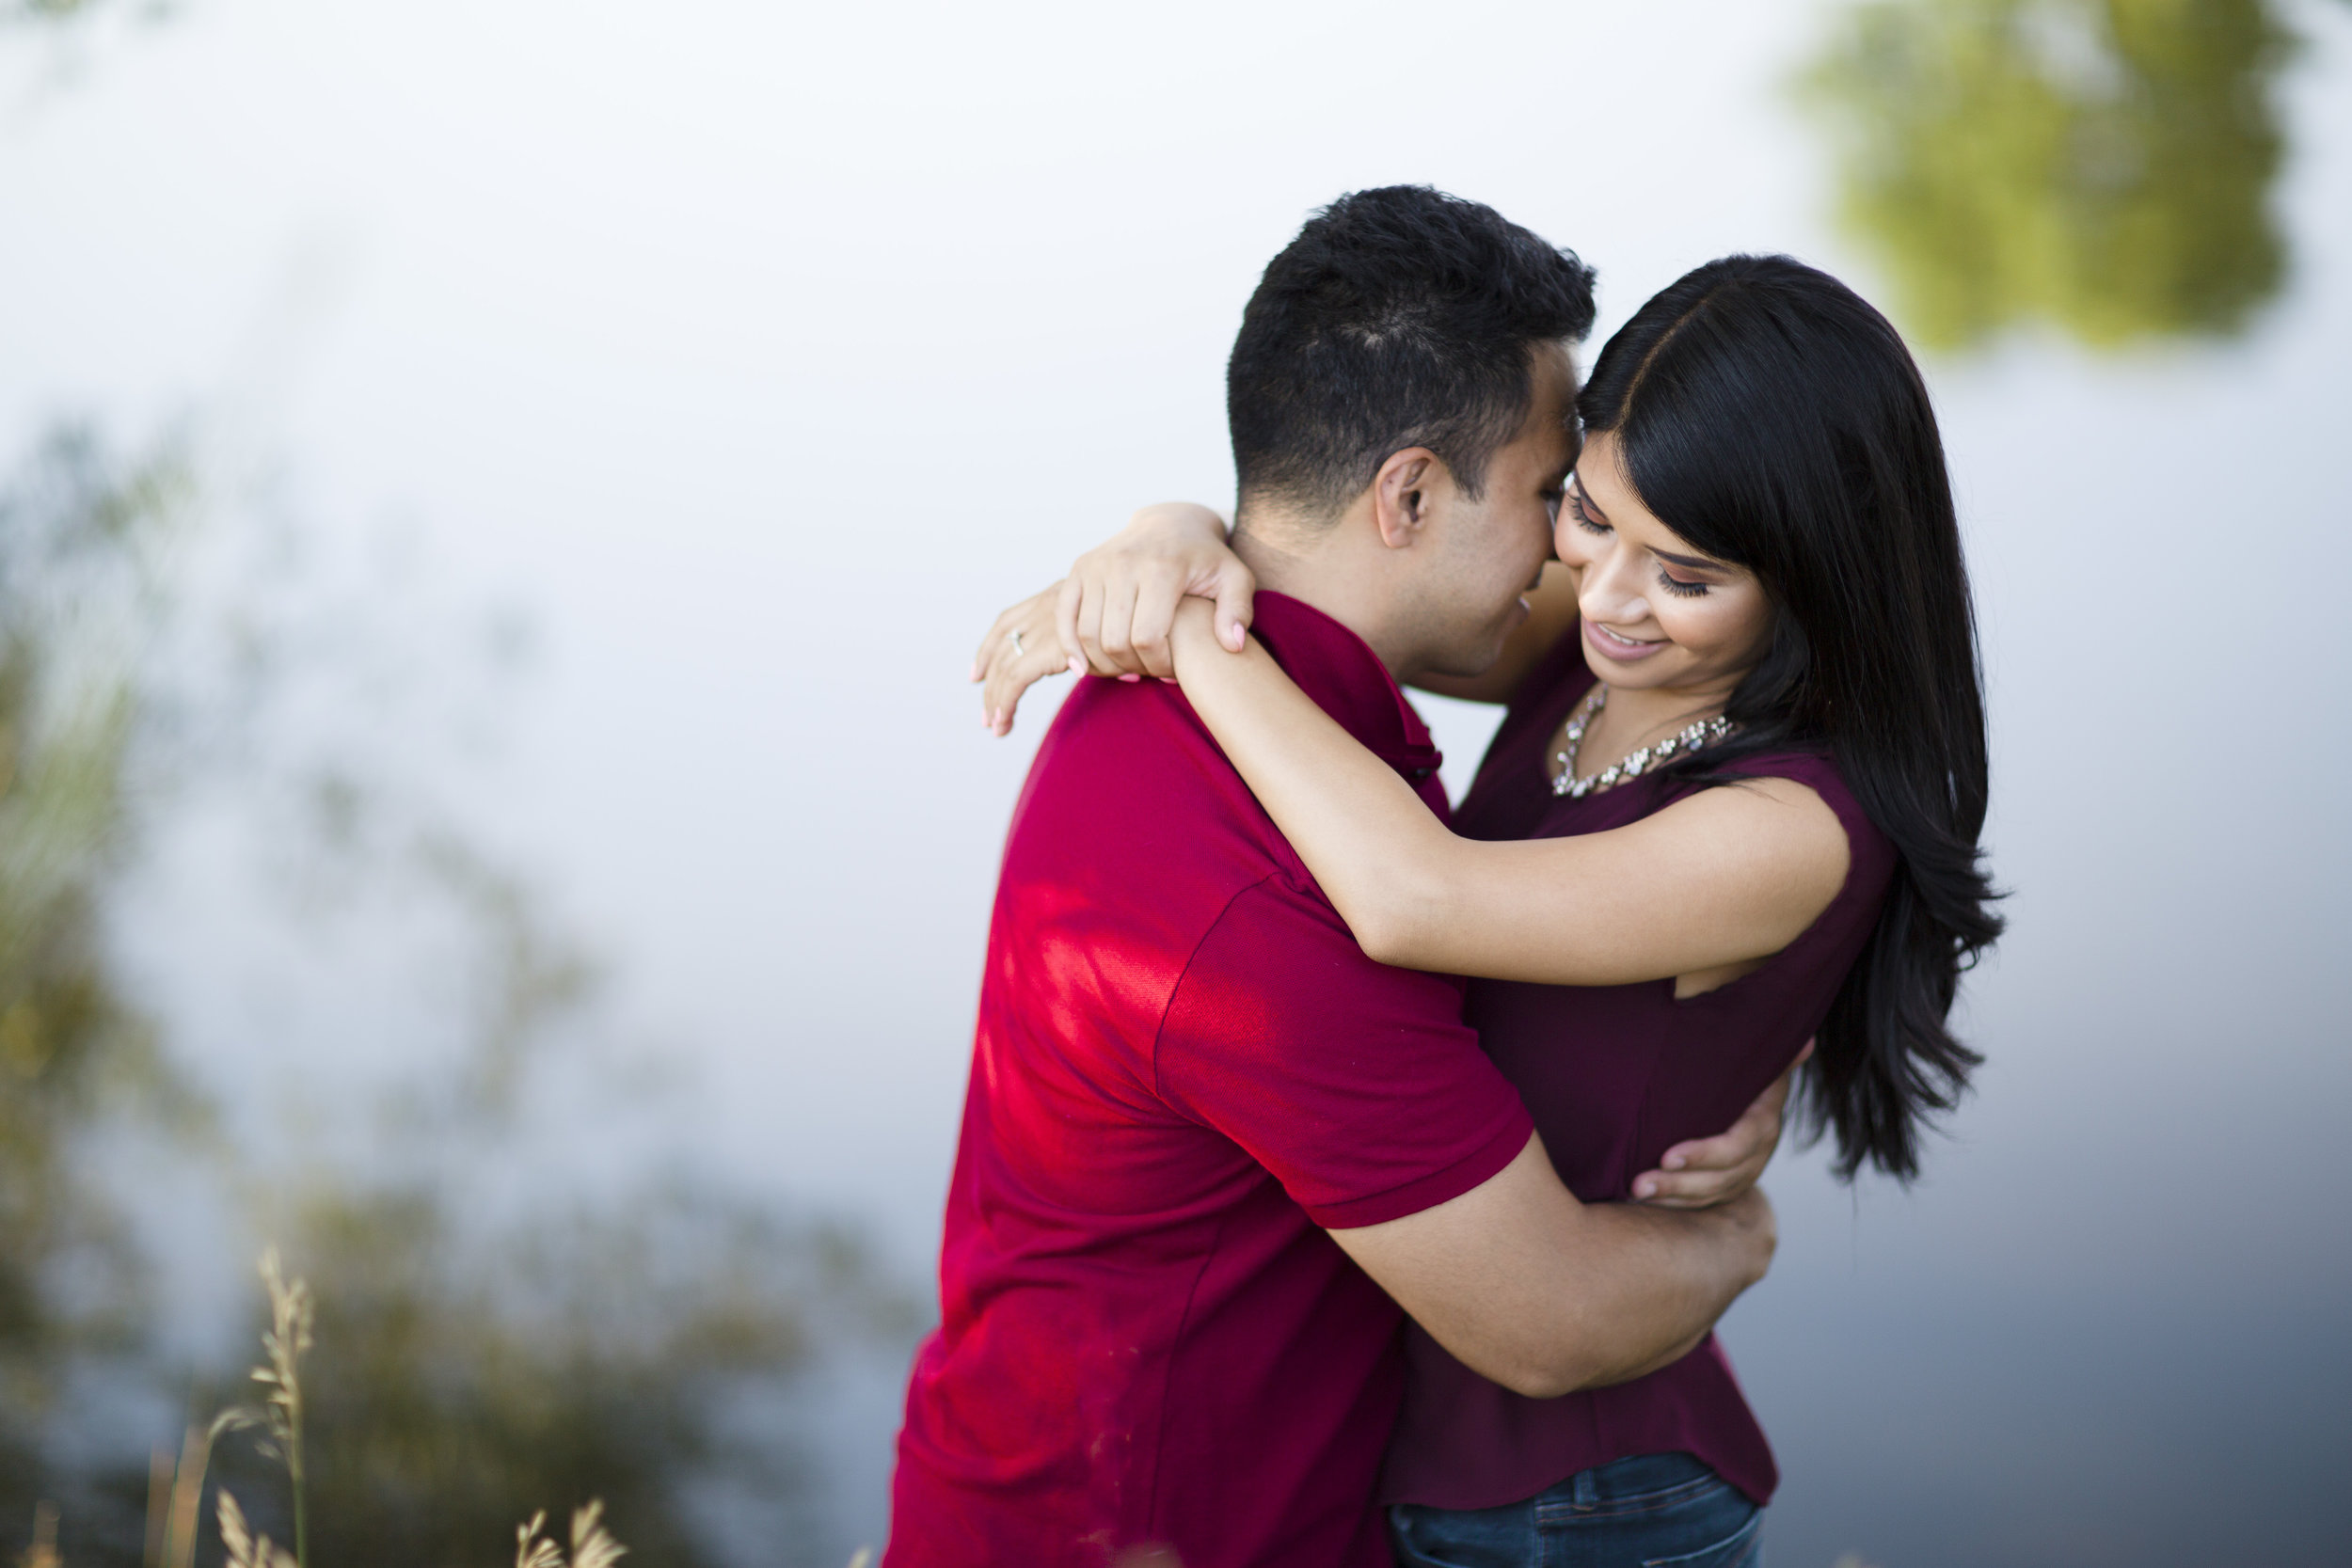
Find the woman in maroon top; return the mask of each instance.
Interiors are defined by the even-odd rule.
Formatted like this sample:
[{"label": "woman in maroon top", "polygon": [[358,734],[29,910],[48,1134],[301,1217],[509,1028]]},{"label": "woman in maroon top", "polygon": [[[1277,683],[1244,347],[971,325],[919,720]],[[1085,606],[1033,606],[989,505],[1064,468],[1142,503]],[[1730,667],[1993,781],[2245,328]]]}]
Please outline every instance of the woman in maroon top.
[{"label": "woman in maroon top", "polygon": [[[1928,1118],[1952,1104],[1978,1059],[1945,1025],[1961,970],[1998,933],[1977,847],[1987,794],[1984,729],[1967,586],[1944,458],[1923,382],[1892,325],[1836,279],[1784,258],[1733,257],[1698,269],[1653,299],[1604,349],[1579,404],[1586,440],[1557,514],[1558,586],[1548,580],[1503,666],[1455,689],[1513,705],[1452,832],[1297,690],[1254,642],[1226,653],[1207,602],[1184,599],[1169,644],[1186,696],[1370,955],[1391,964],[1474,975],[1468,1006],[1487,1051],[1521,1092],[1562,1179],[1585,1201],[1629,1198],[1678,1143],[1726,1124],[1818,1037],[1802,1090],[1813,1125],[1835,1131],[1842,1177],[1867,1163],[1907,1180]],[[1553,1560],[1745,1564],[1776,1476],[1770,1451],[1711,1335],[1679,1361],[1630,1383],[1534,1401],[1485,1380],[1415,1332],[1408,1391],[1385,1481],[1400,1560],[1462,1568]],[[1144,554],[1182,561],[1196,583],[1230,570],[1201,571],[1190,514],[1143,518]],[[1105,597],[1134,621],[1115,571],[1082,562],[1065,602],[1098,626]]]}]

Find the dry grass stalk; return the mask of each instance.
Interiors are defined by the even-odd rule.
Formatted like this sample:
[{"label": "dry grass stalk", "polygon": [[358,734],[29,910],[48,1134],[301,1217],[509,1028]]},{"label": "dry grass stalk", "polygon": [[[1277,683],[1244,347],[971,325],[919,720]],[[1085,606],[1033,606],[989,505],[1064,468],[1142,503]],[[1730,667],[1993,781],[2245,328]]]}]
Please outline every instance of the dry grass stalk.
[{"label": "dry grass stalk", "polygon": [[272,1243],[262,1254],[260,1270],[272,1304],[273,1326],[262,1338],[270,1365],[253,1369],[252,1379],[271,1389],[264,1403],[264,1419],[274,1442],[274,1452],[287,1464],[293,1495],[295,1539],[294,1560],[298,1568],[307,1568],[307,1528],[303,1444],[303,1409],[298,1361],[312,1346],[312,1303],[307,1282],[297,1278],[290,1283],[283,1278],[278,1248]]},{"label": "dry grass stalk", "polygon": [[[271,1389],[262,1408],[232,1407],[220,1413],[207,1428],[188,1427],[178,1461],[160,1444],[151,1453],[145,1568],[193,1568],[197,1520],[212,1447],[222,1432],[259,1426],[270,1433],[261,1450],[286,1463],[293,1484],[297,1548],[292,1553],[251,1529],[241,1506],[224,1486],[217,1493],[217,1518],[228,1568],[303,1568],[304,1515],[302,1452],[303,1402],[299,1373],[300,1358],[312,1348],[313,1302],[306,1280],[285,1280],[275,1244],[263,1252],[259,1267],[272,1304],[272,1328],[262,1337],[269,1365],[252,1369],[252,1379]],[[597,1498],[572,1513],[570,1568],[613,1568],[628,1550],[601,1522],[603,1503]],[[516,1568],[568,1568],[562,1547],[541,1534],[547,1516],[543,1509],[518,1528]],[[38,1506],[33,1542],[18,1559],[18,1568],[64,1568],[56,1543],[57,1510],[44,1501]],[[874,1553],[862,1547],[850,1568],[870,1568]]]},{"label": "dry grass stalk", "polygon": [[142,1558],[143,1568],[163,1568],[165,1545],[168,1524],[175,1474],[174,1463],[169,1449],[158,1443],[151,1449],[147,1523]]},{"label": "dry grass stalk", "polygon": [[56,1545],[57,1510],[53,1504],[43,1501],[36,1505],[33,1540],[18,1560],[21,1568],[62,1568],[62,1560]]},{"label": "dry grass stalk", "polygon": [[[286,1463],[292,1483],[295,1541],[293,1554],[262,1541],[271,1550],[246,1563],[231,1555],[231,1568],[303,1568],[308,1544],[303,1451],[303,1402],[299,1370],[301,1356],[312,1347],[313,1302],[305,1280],[286,1280],[275,1244],[263,1251],[258,1268],[272,1304],[272,1327],[262,1336],[267,1364],[251,1369],[252,1380],[269,1389],[262,1407],[233,1406],[219,1413],[207,1428],[188,1427],[177,1464],[159,1447],[151,1468],[148,1568],[193,1568],[200,1502],[213,1444],[226,1432],[259,1427],[268,1433],[260,1451]],[[224,1540],[230,1540],[228,1520],[233,1514],[240,1531],[245,1529],[243,1515],[226,1491],[220,1494]]]},{"label": "dry grass stalk", "polygon": [[210,1429],[189,1425],[184,1434],[181,1456],[173,1470],[159,1557],[159,1568],[192,1568],[199,1516],[201,1494],[212,1444],[222,1424],[217,1419]]},{"label": "dry grass stalk", "polygon": [[[264,1248],[258,1268],[271,1302],[272,1326],[262,1337],[268,1364],[251,1369],[250,1378],[269,1390],[261,1407],[238,1406],[224,1410],[215,1419],[195,1457],[194,1486],[200,1493],[203,1468],[213,1440],[226,1431],[262,1427],[269,1435],[256,1447],[266,1456],[281,1460],[287,1466],[291,1484],[294,1529],[294,1551],[286,1560],[292,1568],[307,1568],[307,1524],[300,1357],[312,1348],[313,1305],[306,1280],[286,1280],[275,1243]],[[192,1568],[186,1555],[193,1551],[193,1529],[189,1530],[182,1557],[167,1560],[164,1568]],[[274,1568],[264,1560],[255,1568]],[[188,1466],[183,1460],[183,1482]]]}]

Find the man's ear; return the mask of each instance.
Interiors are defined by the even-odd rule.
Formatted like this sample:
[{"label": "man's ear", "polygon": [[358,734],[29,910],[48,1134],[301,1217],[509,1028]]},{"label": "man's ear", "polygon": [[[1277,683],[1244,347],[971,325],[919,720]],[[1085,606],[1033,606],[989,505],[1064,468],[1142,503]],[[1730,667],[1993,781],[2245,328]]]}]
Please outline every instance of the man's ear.
[{"label": "man's ear", "polygon": [[1420,538],[1429,517],[1434,489],[1451,480],[1443,461],[1431,450],[1416,446],[1390,454],[1377,472],[1373,487],[1374,518],[1383,545],[1391,548],[1407,548]]}]

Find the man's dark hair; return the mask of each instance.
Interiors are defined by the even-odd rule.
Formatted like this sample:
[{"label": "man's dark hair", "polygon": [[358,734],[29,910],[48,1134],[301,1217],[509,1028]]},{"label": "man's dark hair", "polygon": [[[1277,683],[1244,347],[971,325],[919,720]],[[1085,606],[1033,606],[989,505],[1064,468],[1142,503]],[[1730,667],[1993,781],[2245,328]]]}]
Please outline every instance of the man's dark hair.
[{"label": "man's dark hair", "polygon": [[1318,511],[1337,511],[1368,487],[1390,454],[1409,447],[1425,446],[1444,461],[1458,484],[1477,498],[1491,456],[1516,435],[1533,400],[1530,351],[1539,343],[1584,339],[1595,320],[1592,268],[1486,206],[1422,186],[1392,186],[1347,194],[1317,213],[1268,266],[1248,307],[1227,370],[1229,421],[1243,501],[1261,497]]}]

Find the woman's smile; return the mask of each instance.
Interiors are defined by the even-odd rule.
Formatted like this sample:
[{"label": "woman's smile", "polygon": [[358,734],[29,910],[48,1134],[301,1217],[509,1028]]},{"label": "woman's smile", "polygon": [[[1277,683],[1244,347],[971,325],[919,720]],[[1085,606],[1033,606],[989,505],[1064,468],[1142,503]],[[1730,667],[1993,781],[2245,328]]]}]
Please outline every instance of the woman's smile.
[{"label": "woman's smile", "polygon": [[1588,644],[1603,657],[1621,663],[1637,661],[1651,657],[1671,644],[1667,639],[1644,640],[1629,638],[1590,620],[1583,622]]}]

